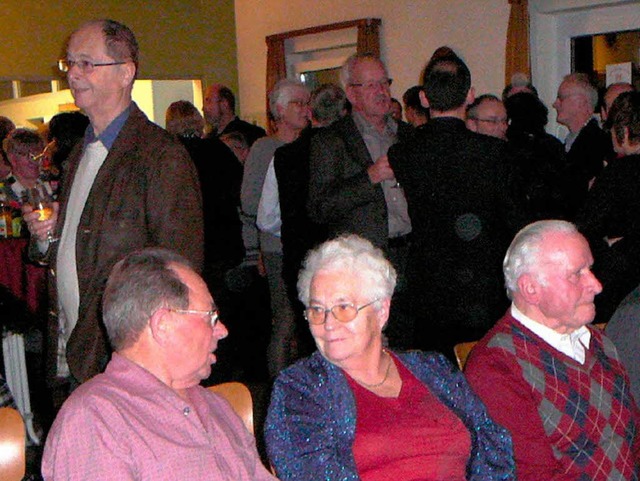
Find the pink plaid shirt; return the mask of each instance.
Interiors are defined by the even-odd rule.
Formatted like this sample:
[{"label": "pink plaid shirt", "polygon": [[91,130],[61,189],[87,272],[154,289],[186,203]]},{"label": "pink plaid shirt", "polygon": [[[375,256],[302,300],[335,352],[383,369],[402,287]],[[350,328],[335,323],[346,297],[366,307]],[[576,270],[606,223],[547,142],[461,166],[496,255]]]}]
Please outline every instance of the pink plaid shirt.
[{"label": "pink plaid shirt", "polygon": [[223,480],[246,481],[275,480],[262,465],[256,450],[254,437],[247,431],[242,422],[223,399],[199,386],[188,389],[188,404],[170,388],[144,369],[114,352],[105,372],[98,375],[78,388],[65,403],[57,417],[47,438],[43,457],[42,472],[45,480],[144,480],[155,481],[196,480]]}]

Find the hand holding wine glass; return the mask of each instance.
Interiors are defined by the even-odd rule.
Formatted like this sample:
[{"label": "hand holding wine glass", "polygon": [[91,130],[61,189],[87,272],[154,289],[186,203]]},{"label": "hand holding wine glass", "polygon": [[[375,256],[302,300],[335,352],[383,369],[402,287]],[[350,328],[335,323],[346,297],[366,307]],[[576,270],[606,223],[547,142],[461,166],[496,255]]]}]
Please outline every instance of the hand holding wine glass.
[{"label": "hand holding wine glass", "polygon": [[379,157],[374,164],[370,165],[367,170],[371,183],[377,184],[386,180],[390,180],[395,178],[395,175],[388,161],[387,155]]},{"label": "hand holding wine glass", "polygon": [[58,239],[53,236],[58,214],[58,204],[53,199],[43,186],[38,186],[28,189],[28,203],[23,205],[23,217],[31,233],[40,240],[47,240],[55,243]]}]

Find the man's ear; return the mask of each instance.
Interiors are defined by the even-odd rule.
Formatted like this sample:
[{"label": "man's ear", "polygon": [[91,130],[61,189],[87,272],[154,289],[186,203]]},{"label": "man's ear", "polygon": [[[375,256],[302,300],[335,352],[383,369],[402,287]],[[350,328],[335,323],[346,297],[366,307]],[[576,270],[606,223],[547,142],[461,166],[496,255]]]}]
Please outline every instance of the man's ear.
[{"label": "man's ear", "polygon": [[233,113],[233,112],[230,107],[229,102],[228,100],[224,99],[220,102],[221,107],[222,106],[224,106],[224,108],[223,109],[225,114]]},{"label": "man's ear", "polygon": [[351,85],[347,85],[345,88],[345,94],[349,103],[353,105],[355,102],[355,88]]},{"label": "man's ear", "polygon": [[122,82],[124,87],[132,84],[135,77],[136,71],[136,67],[134,63],[129,61],[124,64],[120,65],[122,74]]},{"label": "man's ear", "polygon": [[475,88],[472,86],[469,90],[467,94],[465,102],[467,103],[464,105],[471,105],[475,100]]},{"label": "man's ear", "polygon": [[165,308],[160,308],[153,313],[148,324],[153,339],[159,344],[163,345],[167,339],[171,338],[171,334],[173,323],[171,317],[172,312]]},{"label": "man's ear", "polygon": [[526,273],[521,275],[517,282],[519,295],[524,299],[527,304],[537,305],[539,297],[541,284],[533,275]]},{"label": "man's ear", "polygon": [[429,102],[424,91],[422,90],[420,90],[419,95],[420,102],[423,108],[428,109],[429,109]]},{"label": "man's ear", "polygon": [[283,118],[285,107],[279,104],[276,104],[275,106],[277,114],[277,119],[276,117],[275,121],[281,120]]}]

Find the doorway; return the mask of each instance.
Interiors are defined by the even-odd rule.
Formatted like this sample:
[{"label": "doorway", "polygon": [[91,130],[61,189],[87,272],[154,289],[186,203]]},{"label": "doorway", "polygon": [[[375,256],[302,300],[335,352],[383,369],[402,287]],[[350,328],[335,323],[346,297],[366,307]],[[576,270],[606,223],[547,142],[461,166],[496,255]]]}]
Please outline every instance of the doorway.
[{"label": "doorway", "polygon": [[[530,0],[529,4],[531,23],[530,36],[531,48],[532,80],[545,104],[550,107],[555,99],[558,87],[564,76],[572,72],[572,39],[591,35],[640,30],[640,1],[636,0]],[[551,112],[548,127],[549,132],[563,139],[567,131],[556,123],[555,112]]]}]

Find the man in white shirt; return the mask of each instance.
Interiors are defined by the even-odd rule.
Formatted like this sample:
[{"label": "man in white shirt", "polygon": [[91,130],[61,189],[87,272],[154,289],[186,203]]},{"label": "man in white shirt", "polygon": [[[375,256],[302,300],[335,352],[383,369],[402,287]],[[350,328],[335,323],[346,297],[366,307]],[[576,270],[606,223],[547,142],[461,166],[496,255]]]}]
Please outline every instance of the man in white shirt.
[{"label": "man in white shirt", "polygon": [[474,348],[464,370],[471,385],[486,404],[492,417],[512,433],[518,480],[636,479],[640,449],[640,413],[629,391],[629,379],[611,341],[596,329],[588,327],[595,317],[594,297],[603,289],[591,271],[593,260],[587,241],[572,224],[564,221],[547,220],[530,224],[518,233],[508,249],[503,266],[507,291],[513,303],[506,314]]}]

